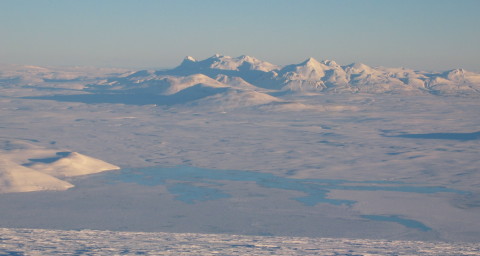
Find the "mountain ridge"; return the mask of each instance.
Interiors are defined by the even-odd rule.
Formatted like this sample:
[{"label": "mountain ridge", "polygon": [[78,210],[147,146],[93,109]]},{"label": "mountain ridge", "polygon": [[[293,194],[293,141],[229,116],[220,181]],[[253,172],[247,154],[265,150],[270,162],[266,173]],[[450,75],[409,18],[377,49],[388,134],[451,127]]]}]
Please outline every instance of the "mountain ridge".
[{"label": "mountain ridge", "polygon": [[0,86],[7,88],[23,85],[71,91],[63,95],[51,95],[36,98],[93,103],[113,103],[143,105],[176,105],[197,106],[201,103],[209,106],[222,108],[241,107],[252,107],[270,104],[283,107],[289,105],[289,109],[309,109],[311,106],[294,107],[289,103],[299,103],[287,95],[302,95],[350,93],[420,95],[475,97],[480,96],[480,74],[459,68],[440,72],[418,71],[406,68],[373,67],[359,62],[346,65],[341,65],[332,60],[319,61],[311,57],[297,64],[280,66],[246,55],[233,57],[216,54],[202,61],[188,55],[177,67],[165,70],[145,70],[104,73],[93,75],[79,70],[67,71],[52,70],[37,67],[31,68],[25,67],[19,70],[0,73]]},{"label": "mountain ridge", "polygon": [[480,74],[462,69],[456,69],[439,72],[429,72],[403,68],[372,67],[362,63],[354,63],[346,65],[340,65],[332,60],[325,60],[319,61],[311,57],[300,63],[283,66],[276,65],[245,55],[233,57],[216,54],[204,60],[197,60],[190,56],[185,57],[179,66],[172,69],[154,72],[155,75],[186,76],[201,74],[218,81],[223,81],[227,86],[231,84],[227,81],[236,81],[237,85],[240,78],[244,83],[244,88],[249,87],[254,90],[264,92],[269,90],[297,92],[347,92],[384,93],[416,91],[438,95],[480,94]]}]

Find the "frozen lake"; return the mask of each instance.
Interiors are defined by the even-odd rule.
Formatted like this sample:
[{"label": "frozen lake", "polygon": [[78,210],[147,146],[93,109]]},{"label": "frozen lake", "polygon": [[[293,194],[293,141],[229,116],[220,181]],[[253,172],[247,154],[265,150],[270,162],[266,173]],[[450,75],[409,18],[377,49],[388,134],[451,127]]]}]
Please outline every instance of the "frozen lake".
[{"label": "frozen lake", "polygon": [[[247,182],[254,182],[258,187],[295,191],[305,193],[303,197],[290,198],[307,206],[314,206],[319,203],[325,203],[335,205],[344,205],[351,206],[357,201],[331,198],[328,195],[331,190],[360,191],[375,191],[380,193],[384,191],[405,192],[423,194],[428,194],[444,192],[460,194],[468,194],[467,192],[438,186],[427,186],[423,184],[407,184],[403,182],[387,181],[360,181],[313,179],[297,179],[278,176],[268,173],[232,170],[219,170],[181,166],[176,167],[153,167],[138,169],[128,169],[101,175],[107,182],[114,182],[134,183],[149,186],[165,186],[168,192],[174,195],[174,199],[189,204],[199,204],[204,201],[235,197],[221,189],[232,181],[241,184]],[[414,228],[424,231],[432,230],[420,222],[402,218],[398,216],[365,215],[361,217],[371,220],[396,222],[409,228]],[[240,200],[249,200],[248,196]]]},{"label": "frozen lake", "polygon": [[[38,192],[0,195],[0,203],[6,207],[0,213],[0,225],[7,227],[81,229],[98,229],[139,231],[220,233],[258,235],[298,235],[316,237],[358,237],[381,238],[385,236],[397,237],[399,231],[418,240],[439,240],[436,226],[427,221],[413,218],[401,210],[385,212],[371,209],[370,214],[363,214],[355,207],[375,202],[384,196],[390,197],[394,196],[396,201],[423,200],[427,203],[430,198],[468,196],[470,192],[424,183],[409,183],[400,181],[372,180],[316,179],[285,177],[263,172],[232,170],[223,170],[183,166],[167,167],[156,166],[143,168],[130,168],[85,176],[71,180],[76,187],[64,192]],[[355,195],[368,192],[369,198],[346,199],[346,195]],[[403,208],[422,207],[411,203],[403,204]]]}]

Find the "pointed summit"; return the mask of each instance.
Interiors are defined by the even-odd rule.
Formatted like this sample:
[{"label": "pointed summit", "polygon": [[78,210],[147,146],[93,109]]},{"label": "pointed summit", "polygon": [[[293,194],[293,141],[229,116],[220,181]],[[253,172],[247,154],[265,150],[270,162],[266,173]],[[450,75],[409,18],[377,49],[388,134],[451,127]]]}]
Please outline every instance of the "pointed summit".
[{"label": "pointed summit", "polygon": [[307,80],[316,81],[320,79],[325,76],[325,70],[329,68],[312,57],[310,57],[303,62],[299,64],[290,65],[283,68],[281,72],[287,78],[291,80]]},{"label": "pointed summit", "polygon": [[187,61],[196,62],[196,59],[191,56],[186,56],[184,59],[184,61]]},{"label": "pointed summit", "polygon": [[178,67],[176,67],[177,71],[179,69],[190,69],[196,67],[198,64],[197,60],[191,56],[186,56]]},{"label": "pointed summit", "polygon": [[317,61],[317,60],[312,57],[309,57],[309,58],[305,60],[305,61],[298,65],[316,66],[320,64],[321,64],[321,63]]}]

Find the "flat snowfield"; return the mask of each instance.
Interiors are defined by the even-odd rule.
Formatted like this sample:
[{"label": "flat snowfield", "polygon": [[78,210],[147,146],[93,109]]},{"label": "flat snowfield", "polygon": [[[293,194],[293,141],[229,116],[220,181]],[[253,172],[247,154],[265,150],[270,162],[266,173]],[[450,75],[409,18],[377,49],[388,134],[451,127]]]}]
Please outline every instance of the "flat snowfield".
[{"label": "flat snowfield", "polygon": [[222,234],[163,233],[96,231],[92,230],[72,231],[32,229],[9,229],[1,228],[0,233],[0,255],[140,255],[286,255],[353,255],[364,256],[381,255],[426,255],[439,256],[446,255],[459,256],[480,254],[480,245],[472,243],[454,243],[411,241],[371,240],[365,239],[346,239],[291,237],[228,235]]},{"label": "flat snowfield", "polygon": [[[286,254],[298,247],[298,253],[334,255],[328,248],[354,248],[352,254],[373,254],[383,244],[399,248],[399,252],[415,254],[469,255],[454,243],[461,242],[478,243],[480,236],[480,94],[478,74],[462,70],[430,73],[401,69],[372,68],[362,64],[344,66],[310,59],[301,64],[280,67],[245,56],[237,58],[215,56],[201,62],[188,57],[178,68],[166,71],[143,71],[133,72],[121,70],[50,69],[30,66],[2,68],[0,79],[0,226],[4,228],[1,241],[6,252],[45,250],[50,252],[109,250],[120,253],[115,246],[107,247],[103,240],[90,238],[110,236],[112,243],[130,243],[128,247],[153,251],[184,250],[182,239],[186,239],[187,253],[198,254],[199,250],[219,248],[228,252]],[[46,243],[56,243],[56,235],[88,238],[83,245],[61,243],[34,249],[41,244],[29,239],[45,239]],[[408,240],[417,242],[388,242],[368,239]],[[47,231],[54,230],[108,230],[112,232],[76,231]],[[162,241],[147,244],[152,234]],[[126,232],[169,232],[165,233],[121,233]],[[233,242],[232,238],[243,239],[241,243]],[[309,237],[293,241],[290,237]],[[138,237],[130,241],[123,237]]]}]

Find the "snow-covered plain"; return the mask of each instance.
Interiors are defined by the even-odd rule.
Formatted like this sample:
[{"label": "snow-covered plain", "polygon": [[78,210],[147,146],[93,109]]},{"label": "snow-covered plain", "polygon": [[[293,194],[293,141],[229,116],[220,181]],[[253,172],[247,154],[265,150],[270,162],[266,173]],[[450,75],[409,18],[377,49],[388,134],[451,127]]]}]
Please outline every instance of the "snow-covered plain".
[{"label": "snow-covered plain", "polygon": [[[0,72],[0,186],[0,228],[85,229],[187,233],[206,233],[254,235],[377,239],[479,242],[480,234],[480,117],[480,75],[460,69],[436,73],[397,68],[370,67],[364,64],[339,65],[332,61],[317,61],[311,58],[302,63],[281,67],[247,56],[235,58],[217,55],[200,62],[189,56],[176,69],[156,71],[133,71],[114,69],[68,68],[50,68],[27,66],[3,66]],[[3,229],[6,235],[22,231],[13,229]],[[101,172],[119,167],[121,171]],[[347,240],[335,240],[340,244],[348,244]],[[112,237],[124,233],[110,233]]]}]

